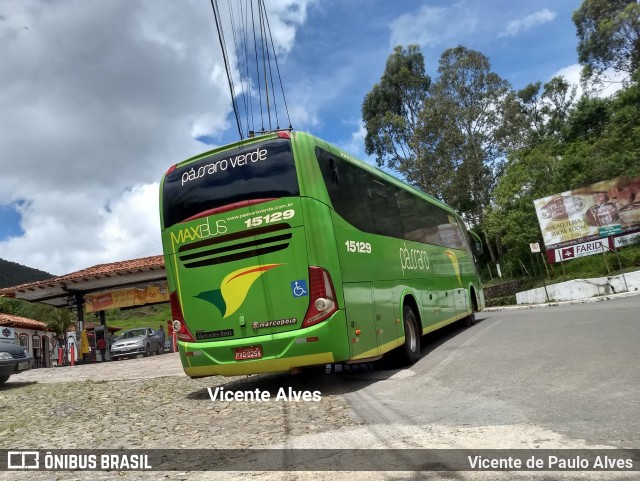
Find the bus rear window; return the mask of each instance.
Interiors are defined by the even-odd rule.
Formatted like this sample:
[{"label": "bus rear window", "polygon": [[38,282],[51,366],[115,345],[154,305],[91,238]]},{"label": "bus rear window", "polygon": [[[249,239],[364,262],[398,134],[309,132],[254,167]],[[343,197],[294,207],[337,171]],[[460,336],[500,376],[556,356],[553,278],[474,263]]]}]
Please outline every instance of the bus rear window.
[{"label": "bus rear window", "polygon": [[299,196],[299,190],[290,139],[274,139],[268,141],[244,145],[197,160],[176,169],[165,177],[163,192],[163,212],[165,228],[206,211],[238,202],[257,199]]}]

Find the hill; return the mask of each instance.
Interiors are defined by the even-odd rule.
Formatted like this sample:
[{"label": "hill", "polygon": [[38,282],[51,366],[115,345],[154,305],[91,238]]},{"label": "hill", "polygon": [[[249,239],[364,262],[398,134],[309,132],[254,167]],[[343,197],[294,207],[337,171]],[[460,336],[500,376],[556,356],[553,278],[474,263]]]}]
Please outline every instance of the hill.
[{"label": "hill", "polygon": [[9,287],[31,282],[50,278],[54,276],[46,272],[32,268],[13,262],[2,259],[0,259],[0,288]]}]

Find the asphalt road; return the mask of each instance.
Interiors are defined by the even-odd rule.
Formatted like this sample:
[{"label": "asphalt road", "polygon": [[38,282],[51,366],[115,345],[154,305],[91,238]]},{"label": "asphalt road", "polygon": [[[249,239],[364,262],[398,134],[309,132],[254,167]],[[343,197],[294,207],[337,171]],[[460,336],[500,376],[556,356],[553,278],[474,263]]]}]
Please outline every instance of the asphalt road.
[{"label": "asphalt road", "polygon": [[[478,316],[479,323],[471,327],[452,326],[424,337],[420,362],[409,368],[395,369],[386,361],[353,366],[309,379],[278,376],[262,379],[263,386],[290,384],[321,390],[324,396],[338,396],[347,400],[359,424],[334,431],[299,436],[282,445],[295,448],[390,449],[527,449],[562,456],[565,449],[639,449],[640,443],[640,296],[602,302],[486,313]],[[424,473],[419,479],[538,479],[639,479],[638,472],[555,471],[551,472],[459,472],[452,473]],[[383,472],[389,460],[381,458],[379,463],[367,464]]]},{"label": "asphalt road", "polygon": [[344,382],[363,383],[362,389],[353,389],[347,396],[353,408],[368,426],[392,423],[420,425],[431,424],[454,427],[529,425],[592,445],[604,445],[622,448],[640,448],[640,296],[605,302],[479,314],[477,324],[467,329],[455,327],[424,337],[421,360],[410,369],[396,372],[388,379],[383,371],[372,374],[351,374]]}]

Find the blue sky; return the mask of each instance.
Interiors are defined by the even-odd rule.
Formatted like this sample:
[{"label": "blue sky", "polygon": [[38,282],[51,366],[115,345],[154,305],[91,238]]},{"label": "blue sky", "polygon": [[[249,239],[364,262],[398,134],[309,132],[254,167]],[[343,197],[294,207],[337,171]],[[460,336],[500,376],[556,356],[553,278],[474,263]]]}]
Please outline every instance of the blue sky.
[{"label": "blue sky", "polygon": [[[328,140],[351,148],[354,153],[365,156],[363,144],[352,143],[351,138],[361,119],[360,109],[364,96],[380,78],[389,55],[395,45],[419,44],[424,55],[428,74],[436,79],[439,56],[445,49],[461,45],[480,51],[489,57],[494,70],[518,89],[538,80],[546,81],[563,69],[571,67],[572,80],[577,80],[577,41],[571,15],[581,2],[576,0],[562,1],[519,1],[497,0],[478,2],[459,2],[437,1],[421,2],[402,0],[394,2],[391,8],[388,2],[365,0],[322,1],[310,8],[305,24],[297,30],[295,44],[284,62],[283,77],[289,98],[293,92],[298,99],[313,97],[310,119],[303,127]],[[238,133],[231,128],[223,139],[234,140]],[[294,129],[298,126],[294,116]]]},{"label": "blue sky", "polygon": [[[157,209],[158,180],[169,165],[207,149],[200,137],[217,146],[237,139],[209,0],[168,0],[88,2],[84,0],[25,0],[0,4],[0,132],[0,257],[59,274],[101,263],[161,253]],[[578,80],[575,28],[570,17],[581,1],[511,0],[463,1],[353,0],[266,0],[275,40],[293,127],[313,133],[365,158],[360,109],[364,96],[379,79],[394,45],[420,44],[429,74],[435,79],[440,53],[460,44],[489,56],[493,70],[518,89],[533,81],[546,81],[560,72],[573,82]]]}]

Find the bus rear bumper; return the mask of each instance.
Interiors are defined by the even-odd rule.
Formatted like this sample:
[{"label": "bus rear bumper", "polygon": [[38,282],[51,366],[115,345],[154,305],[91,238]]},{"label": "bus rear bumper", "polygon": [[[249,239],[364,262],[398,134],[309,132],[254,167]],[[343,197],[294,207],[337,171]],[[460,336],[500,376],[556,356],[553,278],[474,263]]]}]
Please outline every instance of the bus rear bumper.
[{"label": "bus rear bumper", "polygon": [[232,363],[212,365],[196,366],[188,366],[183,363],[183,367],[186,374],[193,378],[218,375],[229,376],[289,371],[297,367],[326,364],[334,363],[333,353],[327,352],[326,353],[314,354],[292,357],[277,359],[239,361]]},{"label": "bus rear bumper", "polygon": [[[315,326],[279,333],[225,341],[201,342],[186,342],[178,341],[178,348],[185,373],[192,378],[219,375],[228,376],[288,371],[300,367],[328,364],[345,360],[349,357],[344,311],[339,311],[329,319]],[[236,349],[250,346],[261,346],[263,358],[236,361],[234,355]]]}]

